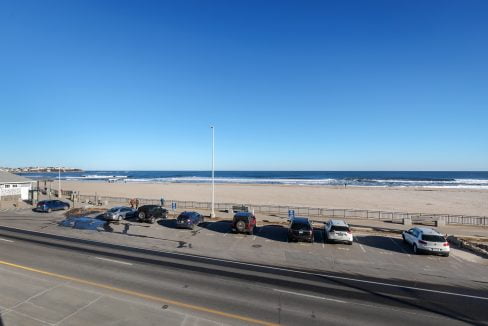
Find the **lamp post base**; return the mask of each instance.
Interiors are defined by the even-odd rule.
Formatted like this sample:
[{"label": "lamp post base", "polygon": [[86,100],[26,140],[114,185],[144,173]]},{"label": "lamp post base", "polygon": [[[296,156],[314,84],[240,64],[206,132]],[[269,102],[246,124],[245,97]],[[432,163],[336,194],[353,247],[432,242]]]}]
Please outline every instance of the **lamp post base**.
[{"label": "lamp post base", "polygon": [[214,212],[213,211],[210,215],[210,218],[215,218],[216,217]]}]

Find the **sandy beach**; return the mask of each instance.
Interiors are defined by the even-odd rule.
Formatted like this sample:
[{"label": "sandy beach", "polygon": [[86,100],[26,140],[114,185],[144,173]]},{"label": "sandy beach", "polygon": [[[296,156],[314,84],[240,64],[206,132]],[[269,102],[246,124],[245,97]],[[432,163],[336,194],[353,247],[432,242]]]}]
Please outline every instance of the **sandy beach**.
[{"label": "sandy beach", "polygon": [[[215,192],[216,202],[227,203],[246,203],[270,205],[287,205],[332,208],[362,209],[419,213],[454,214],[480,216],[488,216],[488,190],[460,189],[396,188],[335,187],[313,186],[283,185],[229,184],[217,184]],[[86,195],[94,195],[118,197],[135,197],[151,199],[158,199],[162,197],[168,200],[211,201],[211,186],[207,184],[177,183],[114,183],[98,182],[62,181],[62,188],[66,190],[74,190]],[[53,183],[52,187],[57,190],[57,183]]]}]

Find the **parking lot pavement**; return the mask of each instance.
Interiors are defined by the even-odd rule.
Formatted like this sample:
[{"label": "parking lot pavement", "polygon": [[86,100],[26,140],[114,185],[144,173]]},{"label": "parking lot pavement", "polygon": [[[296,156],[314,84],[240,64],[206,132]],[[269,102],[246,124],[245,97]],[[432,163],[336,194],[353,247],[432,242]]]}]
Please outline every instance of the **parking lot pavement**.
[{"label": "parking lot pavement", "polygon": [[454,282],[479,286],[480,282],[488,282],[488,261],[470,253],[452,248],[451,257],[442,257],[422,255],[414,255],[410,247],[403,243],[399,234],[390,233],[354,232],[355,240],[353,245],[324,243],[323,229],[314,229],[315,243],[287,243],[287,228],[280,224],[259,226],[252,235],[230,233],[230,220],[208,221],[193,230],[177,229],[174,219],[161,220],[154,224],[139,223],[133,220],[128,220],[112,224],[106,233],[58,227],[57,222],[62,219],[62,212],[55,212],[48,214],[25,212],[20,215],[0,216],[0,225],[10,226],[54,234],[119,244],[126,246],[194,254],[254,263],[322,271],[346,272],[356,274],[387,277],[394,279],[419,280],[446,283]]}]

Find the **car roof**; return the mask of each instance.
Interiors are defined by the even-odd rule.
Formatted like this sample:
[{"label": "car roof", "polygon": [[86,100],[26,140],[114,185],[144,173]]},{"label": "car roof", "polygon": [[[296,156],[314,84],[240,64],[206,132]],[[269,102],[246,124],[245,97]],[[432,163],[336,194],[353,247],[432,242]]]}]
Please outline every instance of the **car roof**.
[{"label": "car roof", "polygon": [[293,223],[309,223],[309,219],[306,217],[295,217],[290,221]]},{"label": "car roof", "polygon": [[339,226],[344,226],[348,227],[348,225],[345,221],[341,220],[330,220],[330,222],[332,225]]},{"label": "car roof", "polygon": [[431,228],[425,227],[415,227],[415,228],[424,234],[429,235],[442,235],[439,232]]}]

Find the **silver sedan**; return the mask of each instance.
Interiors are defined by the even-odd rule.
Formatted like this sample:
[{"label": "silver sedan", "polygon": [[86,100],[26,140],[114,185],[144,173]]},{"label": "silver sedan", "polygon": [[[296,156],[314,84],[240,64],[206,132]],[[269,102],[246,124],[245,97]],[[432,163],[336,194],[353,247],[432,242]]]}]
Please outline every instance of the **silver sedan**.
[{"label": "silver sedan", "polygon": [[114,207],[106,211],[103,215],[104,219],[108,221],[120,221],[134,215],[136,211],[137,210],[135,210],[129,207],[122,206],[118,207]]}]

